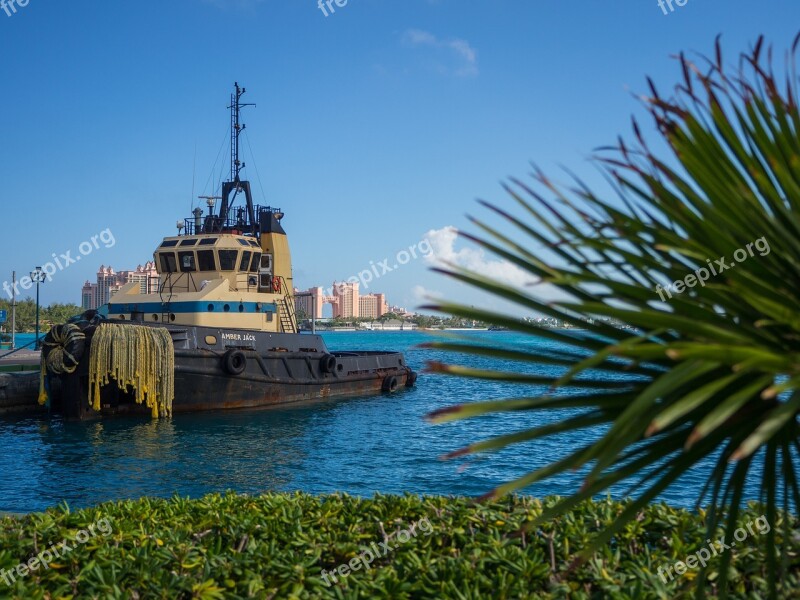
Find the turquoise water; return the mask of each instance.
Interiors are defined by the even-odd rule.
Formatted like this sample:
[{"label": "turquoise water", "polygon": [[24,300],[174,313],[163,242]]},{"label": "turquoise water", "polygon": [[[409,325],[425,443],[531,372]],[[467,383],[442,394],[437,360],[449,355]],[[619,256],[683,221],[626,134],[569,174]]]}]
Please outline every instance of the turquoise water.
[{"label": "turquoise water", "polygon": [[[456,403],[507,397],[535,391],[528,387],[422,374],[416,388],[398,393],[282,409],[206,413],[159,421],[119,419],[89,424],[42,420],[0,420],[0,453],[4,472],[0,480],[0,511],[21,512],[39,510],[65,501],[75,508],[113,499],[179,494],[195,497],[211,492],[230,490],[252,493],[274,490],[322,493],[341,491],[366,497],[376,492],[477,495],[560,457],[592,436],[586,433],[564,435],[554,440],[533,442],[474,459],[443,462],[437,457],[469,443],[555,419],[557,414],[532,412],[525,415],[497,415],[464,422],[435,426],[425,423],[424,416],[433,410]],[[404,351],[412,368],[420,371],[426,361],[458,358],[416,346],[430,339],[429,334],[413,332],[357,332],[325,334],[330,349],[391,349]],[[661,498],[675,505],[692,507],[711,466],[693,471]],[[569,493],[580,487],[581,475],[572,473],[530,487],[524,492],[538,496]],[[469,332],[469,336],[505,345],[552,344],[507,332]],[[518,369],[520,365],[461,357],[460,361],[477,367],[504,366]],[[758,482],[753,480],[747,496],[755,496]],[[619,487],[613,494],[620,496],[627,487]]]},{"label": "turquoise water", "polygon": [[[15,337],[15,342],[16,348],[20,348],[30,343],[29,348],[32,348],[32,343],[36,337],[34,333],[17,333]],[[41,336],[45,335],[43,331],[40,335]],[[6,351],[2,351],[1,354]]]}]

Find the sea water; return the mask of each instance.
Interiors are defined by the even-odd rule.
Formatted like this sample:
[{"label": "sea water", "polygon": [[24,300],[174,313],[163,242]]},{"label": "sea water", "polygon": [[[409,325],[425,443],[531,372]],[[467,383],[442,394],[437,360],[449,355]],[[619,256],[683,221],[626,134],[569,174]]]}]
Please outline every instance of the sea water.
[{"label": "sea water", "polygon": [[[459,403],[537,394],[542,388],[421,373],[415,388],[390,394],[322,402],[278,409],[215,412],[177,416],[172,419],[116,418],[99,422],[76,423],[44,419],[0,419],[0,511],[21,512],[40,510],[64,502],[78,508],[109,500],[146,496],[169,497],[175,494],[192,497],[229,490],[253,494],[271,490],[322,493],[342,492],[367,497],[378,492],[477,496],[559,458],[602,434],[600,428],[517,445],[496,453],[448,461],[439,460],[442,455],[470,443],[556,420],[576,412],[531,411],[493,415],[444,425],[430,425],[424,417],[432,411]],[[330,350],[403,350],[410,366],[420,372],[429,360],[449,360],[479,368],[522,369],[545,376],[548,369],[447,353],[418,347],[432,336],[424,332],[346,332],[323,334]],[[676,506],[693,506],[714,464],[707,460],[658,497]],[[583,473],[564,473],[524,489],[524,493],[537,496],[570,494],[581,486]],[[499,346],[526,347],[551,342],[508,332],[457,332],[476,340]],[[760,473],[754,465],[746,496],[756,498]],[[630,483],[613,488],[611,496],[620,497],[629,489]]]}]

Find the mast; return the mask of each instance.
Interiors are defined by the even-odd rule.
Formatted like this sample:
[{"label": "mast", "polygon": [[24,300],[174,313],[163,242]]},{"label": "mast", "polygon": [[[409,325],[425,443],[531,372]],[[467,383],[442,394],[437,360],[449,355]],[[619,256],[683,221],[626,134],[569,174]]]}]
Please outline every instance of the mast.
[{"label": "mast", "polygon": [[[242,103],[241,98],[246,92],[245,88],[239,86],[236,81],[234,92],[231,96],[231,105],[227,108],[231,109],[231,163],[230,180],[223,183],[221,196],[222,196],[219,218],[220,227],[225,227],[231,213],[231,208],[239,192],[243,190],[246,200],[247,215],[253,234],[258,234],[253,201],[249,181],[240,180],[240,171],[247,165],[239,160],[239,136],[246,127],[240,120],[240,111],[244,106],[257,106],[252,103]],[[239,225],[245,226],[245,222]]]}]

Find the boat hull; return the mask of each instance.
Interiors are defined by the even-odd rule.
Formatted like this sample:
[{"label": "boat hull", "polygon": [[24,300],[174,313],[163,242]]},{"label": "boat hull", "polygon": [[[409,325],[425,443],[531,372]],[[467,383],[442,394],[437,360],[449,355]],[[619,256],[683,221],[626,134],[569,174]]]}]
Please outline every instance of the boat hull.
[{"label": "boat hull", "polygon": [[[402,354],[395,352],[329,352],[320,336],[300,334],[266,334],[190,327],[186,328],[169,328],[175,345],[175,397],[172,405],[174,414],[209,411],[281,406],[304,401],[323,401],[331,399],[395,392],[414,385],[417,376],[406,364]],[[53,398],[52,408],[70,420],[88,420],[117,415],[150,415],[150,409],[136,402],[133,390],[122,390],[113,381],[100,389],[101,411],[95,411],[89,404],[89,352],[88,348],[74,373],[60,376],[60,394]],[[209,340],[234,340],[237,345],[203,344]]]}]

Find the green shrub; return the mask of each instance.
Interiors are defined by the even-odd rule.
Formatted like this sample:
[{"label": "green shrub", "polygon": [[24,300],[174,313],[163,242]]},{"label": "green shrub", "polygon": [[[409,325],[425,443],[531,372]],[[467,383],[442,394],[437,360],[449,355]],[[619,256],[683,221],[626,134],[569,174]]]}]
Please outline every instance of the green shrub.
[{"label": "green shrub", "polygon": [[[464,498],[389,496],[361,499],[343,495],[269,494],[256,497],[228,494],[192,500],[181,498],[113,502],[74,512],[65,506],[19,518],[0,518],[0,568],[8,572],[50,547],[104,520],[111,526],[70,551],[44,569],[40,568],[6,586],[0,570],[0,596],[19,598],[493,598],[682,598],[696,570],[664,583],[658,573],[707,545],[704,517],[661,504],[649,505],[589,561],[570,570],[572,557],[624,509],[625,503],[609,501],[586,502],[535,532],[524,528],[557,498],[541,500],[523,496],[477,505]],[[734,597],[758,597],[766,591],[764,536],[752,535],[734,547],[728,588]],[[352,560],[365,548],[387,540],[392,549],[373,561],[369,570],[359,569],[328,587],[320,576]],[[789,590],[800,588],[799,540],[794,536],[785,559],[790,572],[783,584]],[[771,525],[780,539],[787,532],[796,537],[797,520],[781,518]],[[739,516],[742,524],[753,522],[764,513],[753,505]],[[398,535],[427,518],[430,528],[418,529],[401,544]],[[708,596],[714,595],[716,557],[711,559]]]}]

